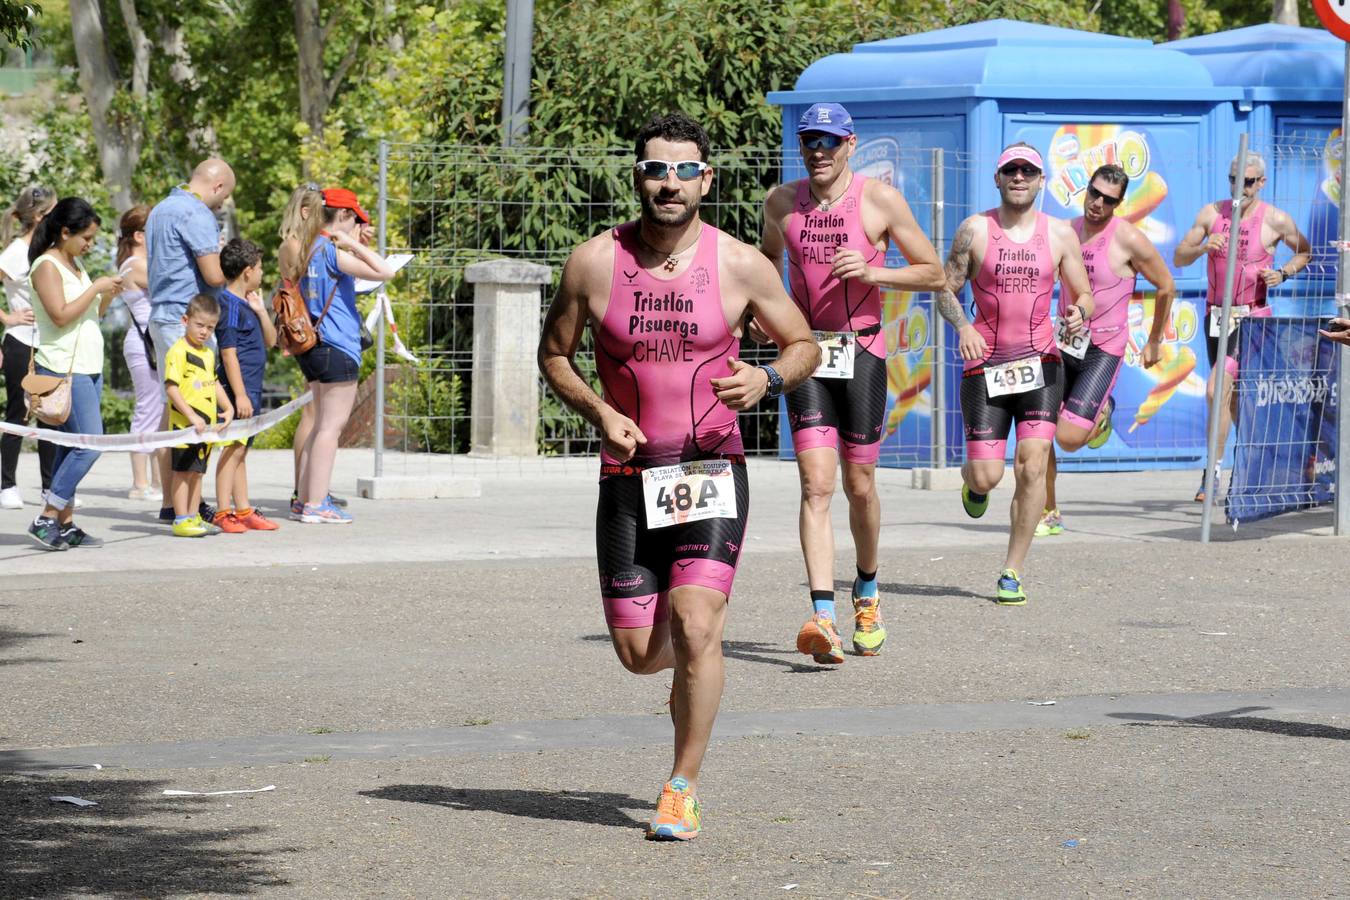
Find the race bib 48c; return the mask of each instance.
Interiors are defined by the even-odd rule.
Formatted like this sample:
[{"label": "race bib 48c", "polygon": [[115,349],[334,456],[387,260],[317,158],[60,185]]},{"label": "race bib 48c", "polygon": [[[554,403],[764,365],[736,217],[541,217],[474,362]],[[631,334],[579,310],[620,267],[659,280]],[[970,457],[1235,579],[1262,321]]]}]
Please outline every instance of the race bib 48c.
[{"label": "race bib 48c", "polygon": [[1080,360],[1084,358],[1091,341],[1091,330],[1085,326],[1075,335],[1069,335],[1067,322],[1060,318],[1056,333],[1056,343],[1062,353]]},{"label": "race bib 48c", "polygon": [[713,518],[737,518],[735,484],[730,460],[702,460],[645,470],[642,474],[644,502],[648,530]]},{"label": "race bib 48c", "polygon": [[813,337],[820,347],[822,354],[821,364],[814,373],[814,377],[823,378],[849,379],[853,377],[854,360],[856,348],[856,335],[852,332],[837,332],[813,331]]},{"label": "race bib 48c", "polygon": [[1023,393],[1045,386],[1045,381],[1041,358],[1037,355],[1000,364],[986,364],[984,372],[988,396],[992,397]]}]

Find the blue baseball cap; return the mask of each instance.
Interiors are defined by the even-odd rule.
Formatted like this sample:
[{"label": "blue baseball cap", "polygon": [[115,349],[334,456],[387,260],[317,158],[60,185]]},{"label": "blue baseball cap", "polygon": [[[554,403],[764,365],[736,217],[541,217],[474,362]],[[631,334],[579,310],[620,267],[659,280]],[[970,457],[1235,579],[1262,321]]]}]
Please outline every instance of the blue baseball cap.
[{"label": "blue baseball cap", "polygon": [[809,132],[821,132],[846,137],[854,134],[853,118],[842,105],[835,103],[817,103],[808,108],[799,119],[797,134]]}]

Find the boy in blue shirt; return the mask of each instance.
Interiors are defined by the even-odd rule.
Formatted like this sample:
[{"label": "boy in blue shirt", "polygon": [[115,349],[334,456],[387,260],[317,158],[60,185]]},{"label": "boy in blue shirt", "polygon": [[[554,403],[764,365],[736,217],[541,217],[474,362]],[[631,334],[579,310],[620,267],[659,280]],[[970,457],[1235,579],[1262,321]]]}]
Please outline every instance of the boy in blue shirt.
[{"label": "boy in blue shirt", "polygon": [[[261,411],[263,378],[268,348],[275,346],[277,336],[272,320],[266,313],[258,291],[262,278],[261,253],[256,244],[236,237],[221,249],[220,265],[227,282],[220,295],[221,317],[215,333],[219,350],[217,379],[234,406],[237,419],[247,419]],[[250,437],[247,442],[235,441],[224,446],[217,467],[217,511],[213,523],[225,533],[240,533],[250,530],[275,531],[279,526],[259,513],[249,502],[245,457],[254,440]]]}]

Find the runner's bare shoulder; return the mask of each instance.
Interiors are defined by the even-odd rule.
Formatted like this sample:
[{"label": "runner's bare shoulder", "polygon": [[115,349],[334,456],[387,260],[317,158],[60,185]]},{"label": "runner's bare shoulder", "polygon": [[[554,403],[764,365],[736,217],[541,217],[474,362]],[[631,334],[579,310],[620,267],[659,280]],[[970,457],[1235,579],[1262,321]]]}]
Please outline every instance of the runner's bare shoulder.
[{"label": "runner's bare shoulder", "polygon": [[800,181],[794,181],[779,185],[771,189],[765,200],[765,216],[778,221],[784,221],[791,213]]}]

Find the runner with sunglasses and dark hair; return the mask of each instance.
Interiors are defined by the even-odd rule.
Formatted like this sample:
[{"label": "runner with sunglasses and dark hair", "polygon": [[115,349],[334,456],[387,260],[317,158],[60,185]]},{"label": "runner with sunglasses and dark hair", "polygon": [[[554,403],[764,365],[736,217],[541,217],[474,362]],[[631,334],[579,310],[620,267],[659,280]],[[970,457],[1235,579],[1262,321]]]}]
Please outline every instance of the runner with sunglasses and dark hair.
[{"label": "runner with sunglasses and dark hair", "polygon": [[[1089,329],[1072,338],[1059,340],[1065,378],[1065,394],[1056,435],[1060,448],[1071,453],[1086,445],[1098,449],[1110,438],[1114,404],[1110,397],[1122,366],[1128,337],[1128,309],[1140,273],[1157,288],[1151,332],[1141,354],[1144,368],[1155,366],[1160,360],[1160,342],[1169,320],[1176,287],[1169,269],[1151,241],[1138,228],[1115,213],[1128,191],[1129,177],[1122,167],[1109,163],[1098,168],[1091,177],[1084,197],[1084,215],[1070,222],[1079,239],[1096,306]],[[1048,461],[1045,510],[1035,532],[1036,536],[1058,535],[1064,530],[1055,492],[1057,468],[1053,444]]]},{"label": "runner with sunglasses and dark hair", "polygon": [[[875,478],[888,392],[880,290],[937,291],[945,284],[937,252],[919,227],[902,193],[890,184],[852,172],[848,161],[858,147],[852,118],[839,103],[815,103],[801,116],[796,130],[808,177],[775,188],[766,199],[761,251],[777,266],[782,266],[785,249],[790,290],[821,345],[823,361],[816,374],[787,396],[787,407],[801,484],[799,528],[813,612],[797,635],[797,649],[824,665],[844,662],[842,643],[835,623],[834,538],[830,509],[840,463],[854,541],[857,577],[853,580],[854,652],[864,656],[878,655],[886,639],[877,582],[880,507]],[[909,265],[888,268],[884,257],[893,242]]]},{"label": "runner with sunglasses and dark hair", "polygon": [[[966,218],[957,229],[946,266],[947,291],[938,295],[938,311],[958,330],[959,351],[965,363],[960,395],[968,459],[963,467],[962,503],[968,516],[979,518],[988,510],[989,493],[1003,479],[1008,431],[1016,421],[1017,444],[1014,460],[1015,490],[1011,505],[1011,527],[1006,556],[997,585],[997,602],[1004,605],[1025,605],[1021,572],[1045,499],[1045,473],[1063,397],[1064,379],[1052,316],[1052,297],[1057,276],[1070,299],[1063,314],[1064,334],[1070,338],[1085,329],[1094,312],[1094,301],[1077,236],[1068,221],[1052,218],[1034,208],[1043,180],[1044,166],[1039,152],[1025,143],[1009,145],[998,158],[994,179],[1002,200],[999,207]],[[957,297],[968,280],[971,284],[976,314],[973,325]]]},{"label": "runner with sunglasses and dark hair", "polygon": [[[1233,288],[1230,334],[1224,365],[1217,366],[1220,315],[1215,311],[1223,306],[1228,242],[1233,226],[1233,204],[1231,199],[1210,203],[1200,210],[1193,225],[1176,247],[1173,263],[1180,269],[1206,255],[1208,280],[1206,328],[1208,356],[1211,370],[1207,386],[1207,399],[1212,400],[1216,389],[1221,391],[1219,434],[1214,484],[1217,493],[1228,429],[1237,422],[1237,397],[1232,388],[1239,370],[1238,352],[1240,320],[1246,316],[1267,317],[1271,315],[1266,292],[1297,275],[1311,261],[1310,245],[1289,214],[1260,200],[1258,195],[1266,183],[1265,161],[1258,153],[1248,152],[1243,169],[1242,197],[1239,207],[1237,266]],[[1295,255],[1281,267],[1274,267],[1274,252],[1282,241]],[[1235,157],[1230,165],[1229,184],[1235,185],[1240,159]],[[1198,502],[1205,500],[1203,472],[1200,487],[1194,498]]]},{"label": "runner with sunglasses and dark hair", "polygon": [[[749,510],[749,488],[737,414],[805,380],[819,362],[820,352],[772,266],[755,249],[702,222],[697,211],[712,182],[707,135],[695,121],[679,113],[652,118],[638,133],[633,179],[642,216],[592,238],[571,253],[544,324],[538,359],[544,376],[558,397],[598,429],[602,444],[596,535],[600,588],[614,650],[625,667],[638,675],[675,669],[670,707],[675,733],[675,761],[646,834],[654,840],[689,840],[701,831],[701,807],[694,792],[723,689],[722,631]],[[737,358],[742,322],[753,314],[782,350],[771,365],[755,367]],[[596,393],[574,365],[575,353],[589,324],[603,396]]]}]

